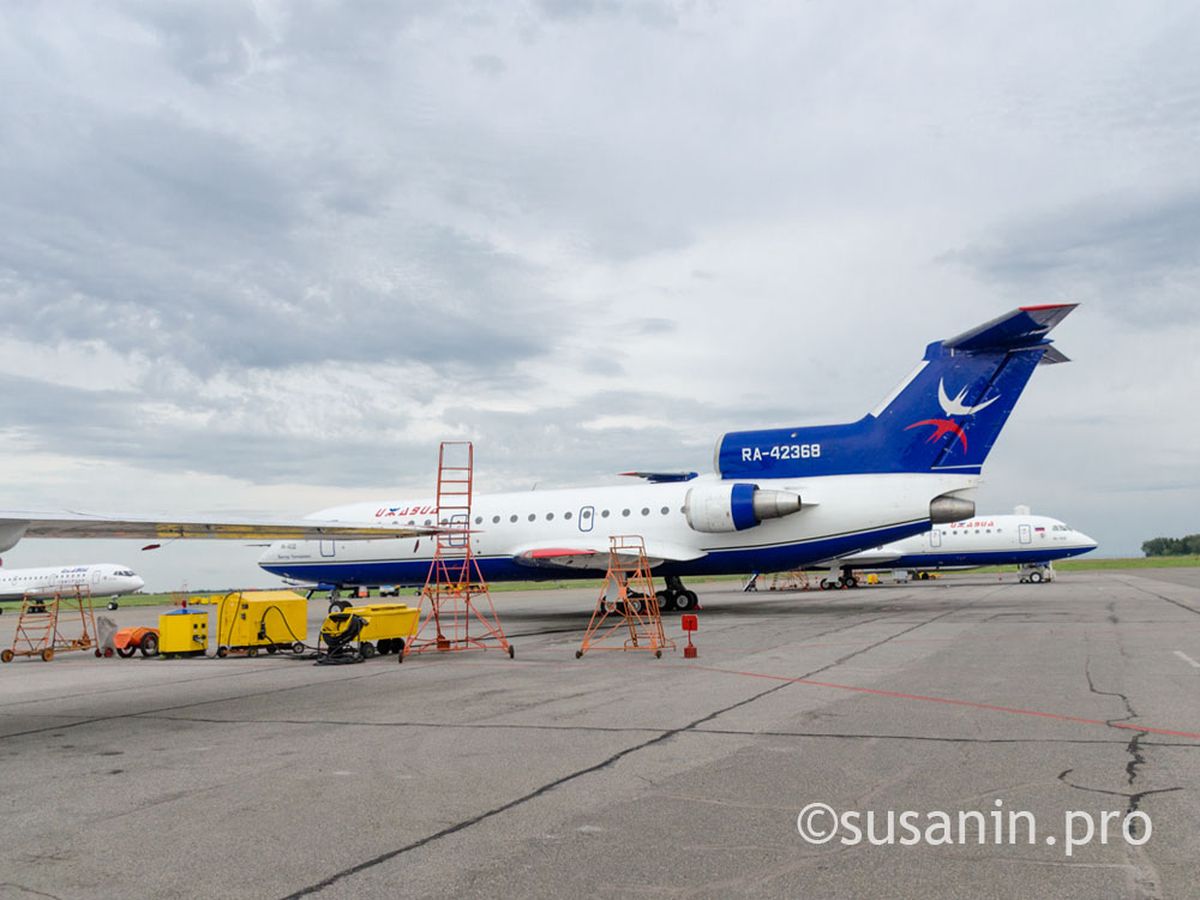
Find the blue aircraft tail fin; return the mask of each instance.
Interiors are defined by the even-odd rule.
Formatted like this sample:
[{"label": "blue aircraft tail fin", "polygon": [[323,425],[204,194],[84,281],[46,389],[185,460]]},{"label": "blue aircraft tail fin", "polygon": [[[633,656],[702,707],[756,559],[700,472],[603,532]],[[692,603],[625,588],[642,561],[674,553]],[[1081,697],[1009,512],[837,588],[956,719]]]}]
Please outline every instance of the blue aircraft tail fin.
[{"label": "blue aircraft tail fin", "polygon": [[876,410],[857,422],[840,425],[727,433],[718,445],[717,469],[724,478],[777,477],[883,472],[924,472],[934,470],[978,472],[1038,364],[1067,361],[1065,356],[1052,348],[1046,334],[1073,310],[1076,304],[1023,307],[952,338],[930,344],[921,363]]}]

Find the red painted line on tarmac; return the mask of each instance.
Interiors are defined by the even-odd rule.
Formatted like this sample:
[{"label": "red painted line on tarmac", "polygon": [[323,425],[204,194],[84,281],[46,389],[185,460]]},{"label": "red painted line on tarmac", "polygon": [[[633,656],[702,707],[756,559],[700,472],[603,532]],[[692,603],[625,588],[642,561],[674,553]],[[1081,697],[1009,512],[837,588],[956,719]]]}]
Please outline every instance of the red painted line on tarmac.
[{"label": "red painted line on tarmac", "polygon": [[1159,735],[1181,737],[1200,741],[1200,733],[1159,728],[1129,723],[1114,723],[1071,715],[997,705],[952,698],[921,695],[792,677],[703,666],[694,668],[720,673],[772,680],[847,691],[897,699],[937,703],[997,712],[1114,728]]}]

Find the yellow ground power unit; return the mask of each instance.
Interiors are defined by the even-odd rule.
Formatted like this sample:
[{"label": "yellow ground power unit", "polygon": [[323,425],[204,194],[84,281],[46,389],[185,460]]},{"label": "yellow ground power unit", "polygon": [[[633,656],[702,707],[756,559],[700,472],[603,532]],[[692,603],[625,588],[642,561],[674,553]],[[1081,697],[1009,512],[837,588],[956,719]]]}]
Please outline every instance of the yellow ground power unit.
[{"label": "yellow ground power unit", "polygon": [[164,656],[191,655],[198,655],[206,653],[208,646],[208,612],[197,612],[186,609],[180,609],[158,616],[158,653]]},{"label": "yellow ground power unit", "polygon": [[297,654],[304,653],[307,634],[307,599],[292,591],[244,591],[227,594],[218,601],[217,655],[222,658],[232,652],[244,652],[250,656],[256,656],[260,649],[272,654],[280,650],[289,650]]},{"label": "yellow ground power unit", "polygon": [[[356,639],[359,643],[360,653],[364,658],[376,654],[401,653],[417,628],[420,609],[402,604],[374,604],[350,608],[328,615],[322,627],[322,636],[327,646],[334,647]],[[362,623],[353,634],[347,634],[348,630],[354,628],[356,619]]]}]

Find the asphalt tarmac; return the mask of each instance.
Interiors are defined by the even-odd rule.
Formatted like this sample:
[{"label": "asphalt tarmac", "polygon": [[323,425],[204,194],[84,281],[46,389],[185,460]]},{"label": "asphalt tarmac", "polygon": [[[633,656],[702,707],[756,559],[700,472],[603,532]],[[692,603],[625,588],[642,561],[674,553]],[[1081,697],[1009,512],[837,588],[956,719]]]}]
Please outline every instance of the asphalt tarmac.
[{"label": "asphalt tarmac", "polygon": [[[1066,573],[1053,585],[1019,585],[1013,576],[969,575],[848,591],[741,594],[734,585],[700,585],[698,659],[611,651],[574,656],[596,596],[589,589],[494,595],[517,658],[491,651],[321,667],[286,657],[118,660],[71,652],[49,662],[19,659],[0,669],[0,897],[576,896],[961,897],[1189,897],[1200,889],[1200,569]],[[826,804],[842,825],[825,844],[801,837],[796,818],[808,806],[813,833],[828,831],[831,813],[813,803]],[[129,608],[111,614],[121,625],[153,624],[159,610]],[[16,615],[0,615],[0,646],[9,646]],[[309,634],[315,635],[325,608],[314,600]],[[683,645],[676,616],[667,632]]]}]

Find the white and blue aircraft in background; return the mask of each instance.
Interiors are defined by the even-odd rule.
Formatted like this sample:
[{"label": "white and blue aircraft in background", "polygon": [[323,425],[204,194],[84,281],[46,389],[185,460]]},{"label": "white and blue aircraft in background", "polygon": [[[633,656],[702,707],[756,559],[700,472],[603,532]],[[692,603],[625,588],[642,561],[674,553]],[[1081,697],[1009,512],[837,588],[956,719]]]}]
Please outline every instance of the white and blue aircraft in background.
[{"label": "white and blue aircraft in background", "polygon": [[227,538],[275,540],[258,561],[263,570],[297,581],[349,587],[386,584],[424,584],[435,547],[434,535],[451,529],[460,543],[469,540],[484,577],[491,581],[595,576],[607,567],[610,534],[641,535],[650,561],[667,585],[659,597],[666,609],[694,607],[697,596],[680,582],[684,576],[796,569],[924,532],[933,524],[960,521],[975,515],[969,495],[979,482],[981,467],[1037,365],[1067,361],[1045,336],[1074,309],[1075,303],[1022,307],[952,338],[930,343],[921,362],[872,412],[853,423],[730,432],[717,441],[714,473],[638,473],[644,484],[475,496],[470,523],[460,514],[441,521],[433,498],[358,503],[326,510],[305,521],[154,520],[61,513],[0,512],[0,551],[27,537]]},{"label": "white and blue aircraft in background", "polygon": [[77,590],[84,591],[92,597],[113,597],[136,592],[144,586],[144,580],[128,567],[120,564],[97,564],[13,569],[0,568],[0,600],[21,599],[25,597],[46,598],[59,594],[73,593]]},{"label": "white and blue aircraft in background", "polygon": [[[966,496],[978,483],[982,465],[1038,363],[1066,362],[1045,335],[1073,310],[1075,304],[1023,307],[951,339],[930,343],[922,361],[873,412],[850,424],[785,428],[727,433],[717,441],[714,474],[631,472],[645,484],[482,495],[474,499],[471,523],[464,516],[439,522],[436,501],[430,497],[350,504],[315,514],[326,521],[397,521],[407,526],[466,528],[483,576],[490,581],[595,577],[607,567],[610,535],[639,535],[644,539],[648,560],[667,585],[658,598],[665,609],[691,609],[698,599],[680,580],[685,576],[795,569],[923,532],[932,525],[959,521],[974,515],[974,503]],[[286,541],[273,543],[258,560],[264,570],[298,582],[339,587],[388,584],[423,585],[437,542],[429,538],[406,541]]]},{"label": "white and blue aircraft in background", "polygon": [[1039,583],[1053,579],[1052,561],[1084,554],[1098,547],[1096,541],[1059,520],[1030,514],[1027,508],[1020,508],[1012,515],[977,516],[966,520],[939,524],[924,533],[842,557],[831,564],[831,577],[821,581],[821,587],[857,587],[856,570],[906,570],[914,574],[943,569],[964,569],[992,565],[1019,565],[1021,582]]}]

